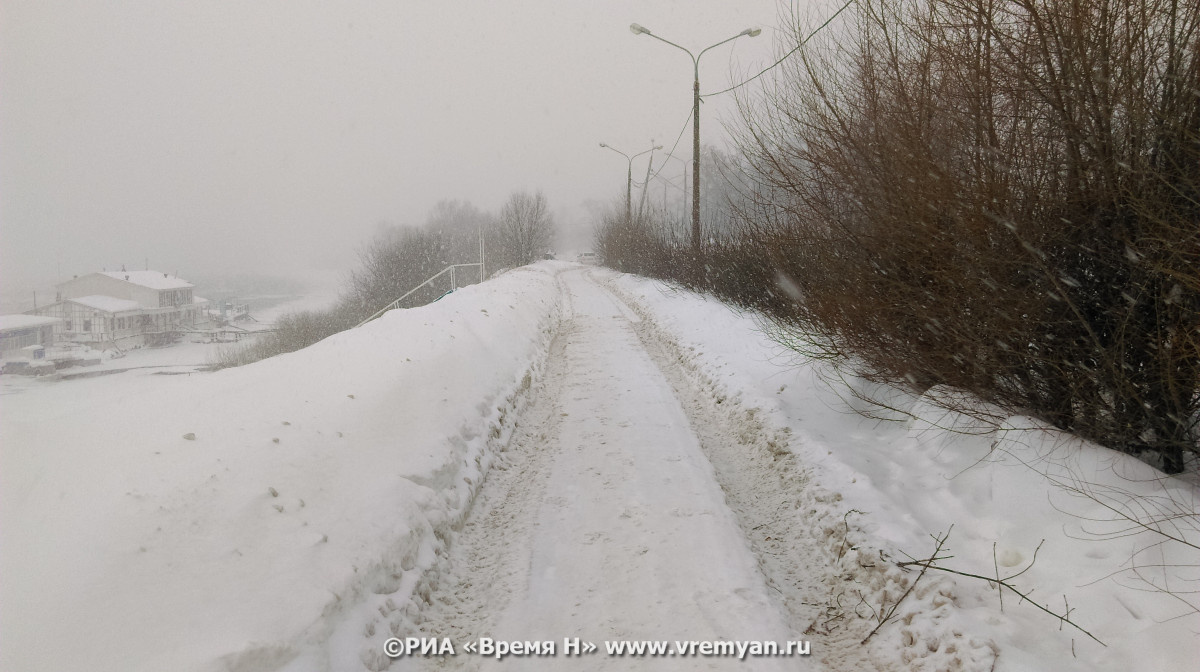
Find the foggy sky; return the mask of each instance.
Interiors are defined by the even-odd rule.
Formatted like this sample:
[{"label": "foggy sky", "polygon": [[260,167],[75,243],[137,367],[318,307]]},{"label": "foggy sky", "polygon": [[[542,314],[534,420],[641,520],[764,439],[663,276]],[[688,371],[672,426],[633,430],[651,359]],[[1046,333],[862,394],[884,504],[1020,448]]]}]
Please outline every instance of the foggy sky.
[{"label": "foggy sky", "polygon": [[[701,90],[714,91],[773,62],[782,39],[778,0],[571,1],[255,0],[5,0],[0,6],[0,279],[8,288],[24,282],[49,282],[123,264],[189,274],[234,271],[293,272],[311,268],[351,268],[356,250],[381,222],[420,224],[438,200],[457,198],[494,212],[513,189],[543,189],[559,218],[588,226],[587,201],[610,202],[624,194],[625,159],[597,145],[602,140],[631,154],[649,148],[651,138],[670,149],[691,110],[692,61],[681,51],[627,29],[632,21],[695,51],[755,25],[764,33],[712,50],[701,60]],[[734,115],[731,95],[703,104],[701,130],[705,144],[723,144],[720,118]],[[690,161],[690,128],[676,154]],[[682,165],[674,162],[663,174],[679,175]]]}]

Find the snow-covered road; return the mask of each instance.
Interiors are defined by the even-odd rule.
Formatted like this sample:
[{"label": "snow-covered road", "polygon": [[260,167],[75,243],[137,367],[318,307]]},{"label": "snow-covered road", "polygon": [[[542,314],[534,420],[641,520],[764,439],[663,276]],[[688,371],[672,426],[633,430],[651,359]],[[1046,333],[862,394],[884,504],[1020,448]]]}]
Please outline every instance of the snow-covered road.
[{"label": "snow-covered road", "polygon": [[[836,374],[775,344],[755,317],[707,297],[609,270],[551,261],[514,269],[425,307],[398,311],[297,352],[214,373],[168,376],[121,374],[65,381],[0,379],[0,670],[287,672],[471,669],[718,669],[1147,672],[1192,668],[1200,613],[1185,597],[1196,584],[1196,484],[1163,477],[1146,465],[1015,416],[996,428],[947,414],[925,397]],[[946,569],[984,575],[1001,572],[1073,619],[1069,625],[976,579],[897,567],[895,558],[928,558],[930,537],[952,528]],[[1148,500],[1175,513],[1105,539],[1103,522]],[[553,642],[556,655],[505,658],[477,650],[482,637],[498,642]],[[412,637],[454,643],[455,655],[388,657],[388,641]],[[863,394],[884,395],[897,417],[878,423],[854,414]],[[753,648],[703,655],[752,642],[807,645],[812,655],[758,656]],[[663,644],[662,655],[615,655],[609,646]],[[1057,486],[1085,483],[1103,502]],[[598,649],[573,655],[565,645],[575,638]],[[1162,531],[1181,535],[1181,543],[1163,544]]]},{"label": "snow-covered road", "polygon": [[[551,640],[578,637],[597,644],[625,640],[767,640],[782,643],[801,638],[769,590],[736,516],[727,506],[712,467],[674,389],[638,338],[636,313],[581,269],[559,275],[567,299],[559,334],[552,347],[544,384],[509,449],[509,468],[489,478],[449,557],[454,578],[438,596],[425,632],[466,642],[486,635],[500,641]],[[651,662],[654,669],[729,669],[737,659],[669,657]],[[571,669],[628,669],[635,661],[601,652],[570,662]],[[756,659],[754,669],[797,669],[797,658]],[[466,667],[479,666],[481,657],[459,656],[446,660]]]}]

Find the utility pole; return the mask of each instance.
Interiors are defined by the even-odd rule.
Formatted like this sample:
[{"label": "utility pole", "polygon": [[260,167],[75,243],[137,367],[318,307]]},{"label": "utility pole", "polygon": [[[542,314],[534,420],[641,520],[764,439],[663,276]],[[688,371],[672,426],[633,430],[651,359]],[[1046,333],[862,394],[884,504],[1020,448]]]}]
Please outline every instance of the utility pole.
[{"label": "utility pole", "polygon": [[631,169],[632,159],[629,159],[627,167],[627,181],[626,204],[626,214],[625,219],[627,224],[631,222],[631,184],[632,186]]},{"label": "utility pole", "polygon": [[642,219],[648,191],[649,187],[649,181],[653,158],[653,154],[651,152],[651,157],[648,163],[642,197],[639,206],[639,211],[638,220],[641,221]]},{"label": "utility pole", "polygon": [[700,195],[700,88],[698,74],[698,57],[694,57],[694,74],[693,131],[693,191],[692,214],[692,237],[693,251],[698,261],[701,251]]}]

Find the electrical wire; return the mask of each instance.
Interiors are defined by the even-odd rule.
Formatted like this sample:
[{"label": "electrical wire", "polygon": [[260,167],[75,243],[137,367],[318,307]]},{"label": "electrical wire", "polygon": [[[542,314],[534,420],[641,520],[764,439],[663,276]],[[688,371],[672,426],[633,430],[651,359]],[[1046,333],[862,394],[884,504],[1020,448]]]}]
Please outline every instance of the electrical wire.
[{"label": "electrical wire", "polygon": [[654,180],[667,164],[667,160],[672,157],[678,145],[692,120],[694,112],[694,108],[690,109],[687,117],[675,142],[660,167],[646,182],[648,184],[650,180]]},{"label": "electrical wire", "polygon": [[748,84],[779,65],[789,57],[796,53],[814,36],[820,31],[827,26],[856,0],[849,0],[821,25],[800,42],[796,47],[787,53],[774,63],[747,80],[723,90],[705,94],[701,94],[701,98],[727,93]]},{"label": "electrical wire", "polygon": [[[660,178],[661,182],[679,191],[686,193],[684,188],[675,183],[672,179],[668,177],[663,177],[665,178]],[[644,184],[639,182],[634,183],[639,189],[645,186]]]}]

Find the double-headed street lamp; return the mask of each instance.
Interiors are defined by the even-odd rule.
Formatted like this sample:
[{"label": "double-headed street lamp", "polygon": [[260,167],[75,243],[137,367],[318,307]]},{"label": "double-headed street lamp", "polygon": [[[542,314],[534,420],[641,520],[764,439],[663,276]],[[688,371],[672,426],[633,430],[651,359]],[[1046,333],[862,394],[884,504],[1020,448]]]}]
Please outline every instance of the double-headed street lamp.
[{"label": "double-headed street lamp", "polygon": [[649,149],[631,156],[603,142],[600,142],[600,147],[609,149],[620,154],[626,158],[628,166],[627,171],[626,222],[632,221],[631,210],[632,160],[637,157],[663,148],[659,145],[653,146]]},{"label": "double-headed street lamp", "polygon": [[693,210],[692,214],[693,224],[692,239],[694,249],[699,252],[701,244],[700,209],[700,136],[699,132],[700,112],[700,93],[698,69],[699,58],[707,51],[721,45],[743,36],[755,37],[761,33],[761,28],[749,28],[729,38],[705,48],[695,55],[686,48],[655,35],[648,29],[635,23],[630,25],[630,29],[635,35],[644,34],[684,51],[692,58],[694,66],[693,155]]}]

